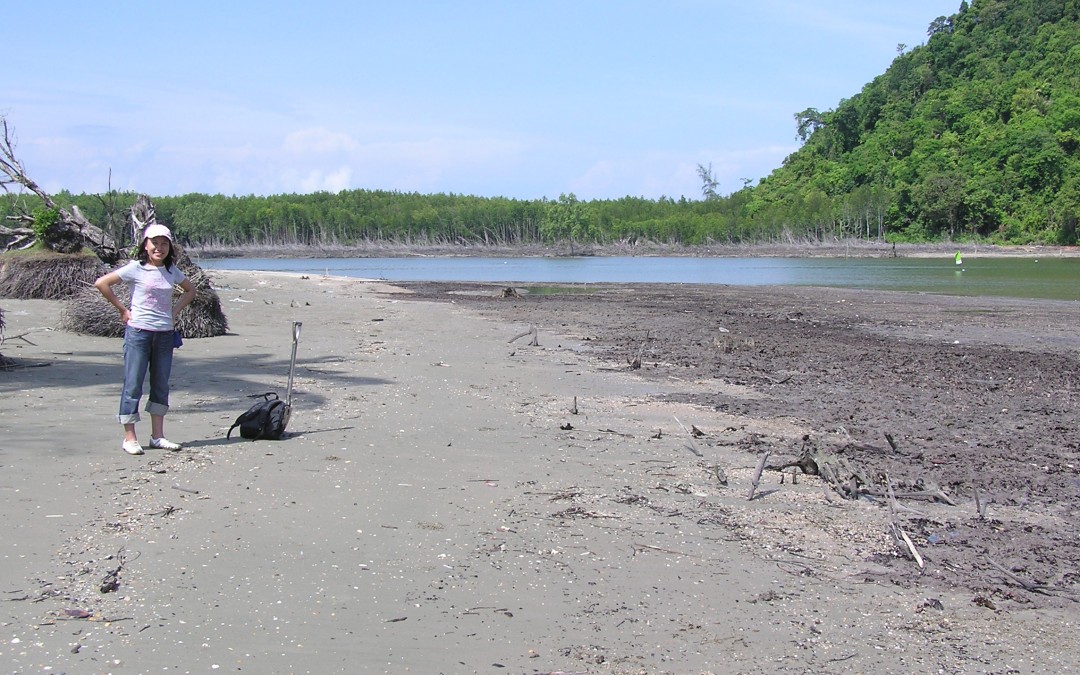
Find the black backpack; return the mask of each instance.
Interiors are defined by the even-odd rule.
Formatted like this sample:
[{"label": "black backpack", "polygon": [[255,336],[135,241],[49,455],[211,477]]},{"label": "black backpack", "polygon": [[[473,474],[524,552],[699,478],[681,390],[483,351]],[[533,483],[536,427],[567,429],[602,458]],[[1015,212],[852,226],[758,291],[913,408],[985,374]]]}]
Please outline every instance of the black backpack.
[{"label": "black backpack", "polygon": [[253,440],[263,439],[278,440],[282,437],[288,422],[290,410],[285,401],[280,400],[276,392],[268,392],[264,394],[251,396],[254,398],[263,398],[263,400],[255,404],[245,412],[238,417],[227,433],[227,438],[231,437],[232,430],[239,426],[241,437]]}]

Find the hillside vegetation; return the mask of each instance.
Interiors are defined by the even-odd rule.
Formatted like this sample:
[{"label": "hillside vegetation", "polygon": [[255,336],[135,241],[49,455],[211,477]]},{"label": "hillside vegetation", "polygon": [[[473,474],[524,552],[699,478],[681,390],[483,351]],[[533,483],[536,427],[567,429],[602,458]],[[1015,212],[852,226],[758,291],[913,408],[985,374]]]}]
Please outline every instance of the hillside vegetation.
[{"label": "hillside vegetation", "polygon": [[[902,45],[888,70],[830,111],[807,109],[794,115],[794,132],[805,143],[769,176],[730,194],[720,195],[710,167],[700,166],[701,198],[580,200],[573,194],[534,200],[372,190],[269,196],[189,195],[153,198],[161,220],[172,224],[184,243],[202,246],[270,245],[343,246],[375,242],[446,245],[658,242],[675,245],[797,243],[861,240],[899,242],[974,240],[1000,244],[1076,244],[1080,197],[1080,0],[979,0],[961,3],[957,14],[930,19],[926,44],[909,49]],[[73,204],[121,242],[125,235],[118,215],[137,195],[113,192],[106,195],[57,195],[56,202]]]},{"label": "hillside vegetation", "polygon": [[867,237],[890,235],[908,239],[986,237],[1005,242],[1075,244],[1080,202],[1080,29],[1077,0],[980,0],[930,24],[927,44],[898,56],[888,70],[834,110],[823,113],[810,109],[796,115],[797,127],[806,144],[751,192],[747,211],[762,230],[787,227],[801,235],[821,236],[830,233]]}]

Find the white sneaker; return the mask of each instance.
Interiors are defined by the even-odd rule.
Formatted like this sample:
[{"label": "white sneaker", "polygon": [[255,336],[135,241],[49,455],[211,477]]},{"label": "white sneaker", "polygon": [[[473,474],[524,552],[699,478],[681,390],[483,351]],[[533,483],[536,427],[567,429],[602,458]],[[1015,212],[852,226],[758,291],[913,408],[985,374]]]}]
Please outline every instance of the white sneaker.
[{"label": "white sneaker", "polygon": [[150,443],[151,448],[175,451],[181,450],[182,446],[163,437],[159,438],[151,438]]},{"label": "white sneaker", "polygon": [[139,455],[144,454],[143,448],[137,440],[130,441],[124,441],[122,444],[122,449],[127,453],[131,455]]}]

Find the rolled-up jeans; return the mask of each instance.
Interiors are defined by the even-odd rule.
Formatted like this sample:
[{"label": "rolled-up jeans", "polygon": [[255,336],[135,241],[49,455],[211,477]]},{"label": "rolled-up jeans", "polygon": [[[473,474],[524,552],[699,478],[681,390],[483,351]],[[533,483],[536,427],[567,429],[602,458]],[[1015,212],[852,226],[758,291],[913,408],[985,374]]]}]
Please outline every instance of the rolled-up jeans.
[{"label": "rolled-up jeans", "polygon": [[124,381],[118,417],[120,424],[133,424],[140,420],[138,408],[146,375],[149,369],[150,389],[146,410],[149,414],[163,416],[167,413],[169,405],[169,384],[173,353],[173,331],[149,331],[126,326],[124,340]]}]

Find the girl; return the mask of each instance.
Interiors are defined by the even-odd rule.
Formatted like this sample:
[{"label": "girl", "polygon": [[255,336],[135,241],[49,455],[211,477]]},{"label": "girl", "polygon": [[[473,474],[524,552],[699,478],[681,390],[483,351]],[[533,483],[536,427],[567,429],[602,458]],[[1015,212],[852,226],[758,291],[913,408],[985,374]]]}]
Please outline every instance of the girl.
[{"label": "girl", "polygon": [[[138,252],[138,260],[132,260],[122,267],[97,279],[94,285],[119,312],[125,325],[124,344],[124,383],[117,420],[124,426],[123,451],[133,455],[143,454],[143,448],[137,439],[135,425],[140,419],[138,407],[147,370],[150,375],[150,392],[146,410],[150,413],[152,425],[150,448],[180,450],[182,446],[165,438],[163,426],[168,407],[169,385],[174,345],[174,320],[181,310],[192,302],[196,295],[195,287],[175,264],[171,231],[163,225],[151,224],[145,230]],[[126,308],[112,288],[122,280],[133,287],[130,309]],[[176,303],[172,303],[174,288],[178,284],[184,291]]]}]

